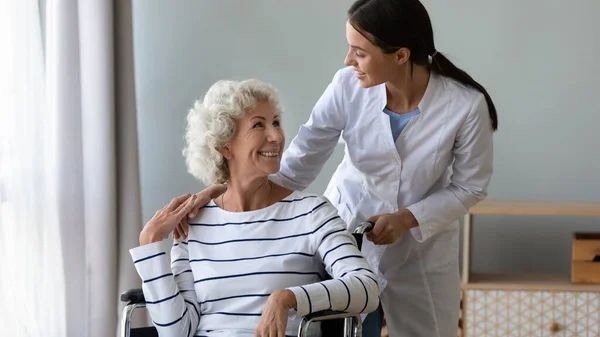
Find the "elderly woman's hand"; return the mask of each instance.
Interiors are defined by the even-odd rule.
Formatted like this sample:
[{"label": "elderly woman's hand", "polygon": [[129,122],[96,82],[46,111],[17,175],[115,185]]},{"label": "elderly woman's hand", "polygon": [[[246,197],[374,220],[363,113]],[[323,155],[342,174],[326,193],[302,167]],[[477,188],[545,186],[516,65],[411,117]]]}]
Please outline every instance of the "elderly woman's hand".
[{"label": "elderly woman's hand", "polygon": [[177,240],[183,240],[187,238],[188,232],[188,224],[187,220],[195,217],[198,213],[199,209],[203,207],[213,199],[219,196],[224,193],[227,189],[226,185],[213,185],[195,194],[196,198],[193,202],[193,204],[187,216],[183,218],[173,231],[173,237]]},{"label": "elderly woman's hand", "polygon": [[287,326],[288,314],[289,310],[297,306],[295,295],[291,290],[279,290],[270,295],[265,306],[259,323],[255,331],[255,337],[285,337],[285,331]]},{"label": "elderly woman's hand", "polygon": [[168,205],[157,211],[151,220],[146,224],[139,237],[140,245],[144,245],[159,241],[168,236],[173,230],[188,214],[192,209],[197,196],[195,195],[186,194],[173,199]]}]

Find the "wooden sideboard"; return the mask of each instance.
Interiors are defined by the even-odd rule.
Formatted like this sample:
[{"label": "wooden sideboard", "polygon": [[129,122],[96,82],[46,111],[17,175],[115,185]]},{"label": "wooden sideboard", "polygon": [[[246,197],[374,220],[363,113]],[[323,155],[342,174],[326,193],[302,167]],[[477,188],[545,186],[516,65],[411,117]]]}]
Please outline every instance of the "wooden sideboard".
[{"label": "wooden sideboard", "polygon": [[561,337],[600,337],[600,284],[572,284],[570,275],[480,275],[471,273],[471,261],[473,254],[473,228],[476,218],[486,215],[569,216],[598,216],[598,232],[600,232],[600,203],[585,202],[581,203],[491,200],[484,200],[470,210],[465,216],[463,224],[463,259],[461,318],[459,335],[463,337],[532,337],[536,336]]}]

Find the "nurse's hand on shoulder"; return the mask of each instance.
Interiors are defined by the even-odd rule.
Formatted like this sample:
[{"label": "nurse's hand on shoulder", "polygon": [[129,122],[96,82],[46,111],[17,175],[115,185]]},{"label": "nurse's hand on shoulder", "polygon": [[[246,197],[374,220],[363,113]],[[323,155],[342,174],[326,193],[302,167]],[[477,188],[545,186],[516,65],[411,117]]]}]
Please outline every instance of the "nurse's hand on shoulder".
[{"label": "nurse's hand on shoulder", "polygon": [[418,226],[418,222],[412,213],[406,209],[404,209],[397,212],[373,216],[367,220],[373,222],[374,226],[372,230],[366,234],[368,240],[377,245],[387,245],[395,243],[403,234],[412,228]]},{"label": "nurse's hand on shoulder", "polygon": [[198,211],[212,200],[224,193],[227,189],[226,185],[213,185],[195,194],[195,199],[192,204],[188,213],[187,217],[183,217],[177,226],[173,231],[173,238],[177,240],[183,240],[187,238],[188,232],[188,224],[187,220],[195,217],[198,213]]}]

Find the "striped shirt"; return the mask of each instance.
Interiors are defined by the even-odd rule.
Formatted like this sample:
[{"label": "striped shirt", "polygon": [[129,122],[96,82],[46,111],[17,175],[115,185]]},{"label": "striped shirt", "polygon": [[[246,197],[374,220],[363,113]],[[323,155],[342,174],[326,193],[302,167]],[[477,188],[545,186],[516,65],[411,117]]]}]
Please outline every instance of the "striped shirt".
[{"label": "striped shirt", "polygon": [[290,311],[286,335],[295,336],[302,316],[327,309],[357,313],[373,312],[379,304],[379,290],[375,277],[368,264],[357,249],[355,241],[338,215],[336,208],[323,197],[296,191],[279,202],[259,210],[244,212],[229,212],[221,209],[213,201],[204,207],[195,219],[191,220],[187,240],[173,243],[170,262],[160,242],[134,248],[130,250],[136,268],[143,281],[143,290],[150,315],[161,336],[205,336],[210,337],[253,336],[268,296],[276,290],[289,289],[295,294],[298,308]]}]

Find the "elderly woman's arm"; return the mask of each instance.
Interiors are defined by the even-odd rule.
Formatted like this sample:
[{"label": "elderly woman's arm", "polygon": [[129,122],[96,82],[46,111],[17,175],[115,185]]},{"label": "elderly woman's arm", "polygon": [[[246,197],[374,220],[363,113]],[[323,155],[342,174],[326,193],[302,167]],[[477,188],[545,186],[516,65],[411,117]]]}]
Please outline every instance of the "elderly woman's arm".
[{"label": "elderly woman's arm", "polygon": [[347,230],[345,224],[338,215],[336,209],[324,198],[319,198],[321,203],[325,203],[315,211],[311,220],[320,225],[312,237],[313,243],[316,247],[317,254],[325,265],[328,272],[334,279],[298,287],[288,288],[295,294],[297,305],[297,316],[304,316],[310,313],[326,310],[341,311],[355,313],[365,313],[374,311],[379,306],[379,288],[375,276],[368,263],[357,248],[355,240]]},{"label": "elderly woman's arm", "polygon": [[148,310],[154,324],[158,331],[160,336],[193,336],[197,329],[200,317],[199,307],[194,290],[194,282],[189,263],[188,257],[187,242],[175,243],[171,251],[172,264],[162,247],[163,243],[159,241],[135,248],[130,250],[136,268],[143,282],[143,290]]},{"label": "elderly woman's arm", "polygon": [[146,225],[140,234],[140,246],[129,250],[138,273],[143,281],[143,291],[149,313],[158,331],[160,336],[193,336],[197,329],[200,317],[199,305],[196,299],[193,276],[189,264],[187,242],[175,243],[171,251],[172,264],[163,248],[162,240],[190,211],[195,198],[185,195],[174,199],[166,206],[158,211]]}]

